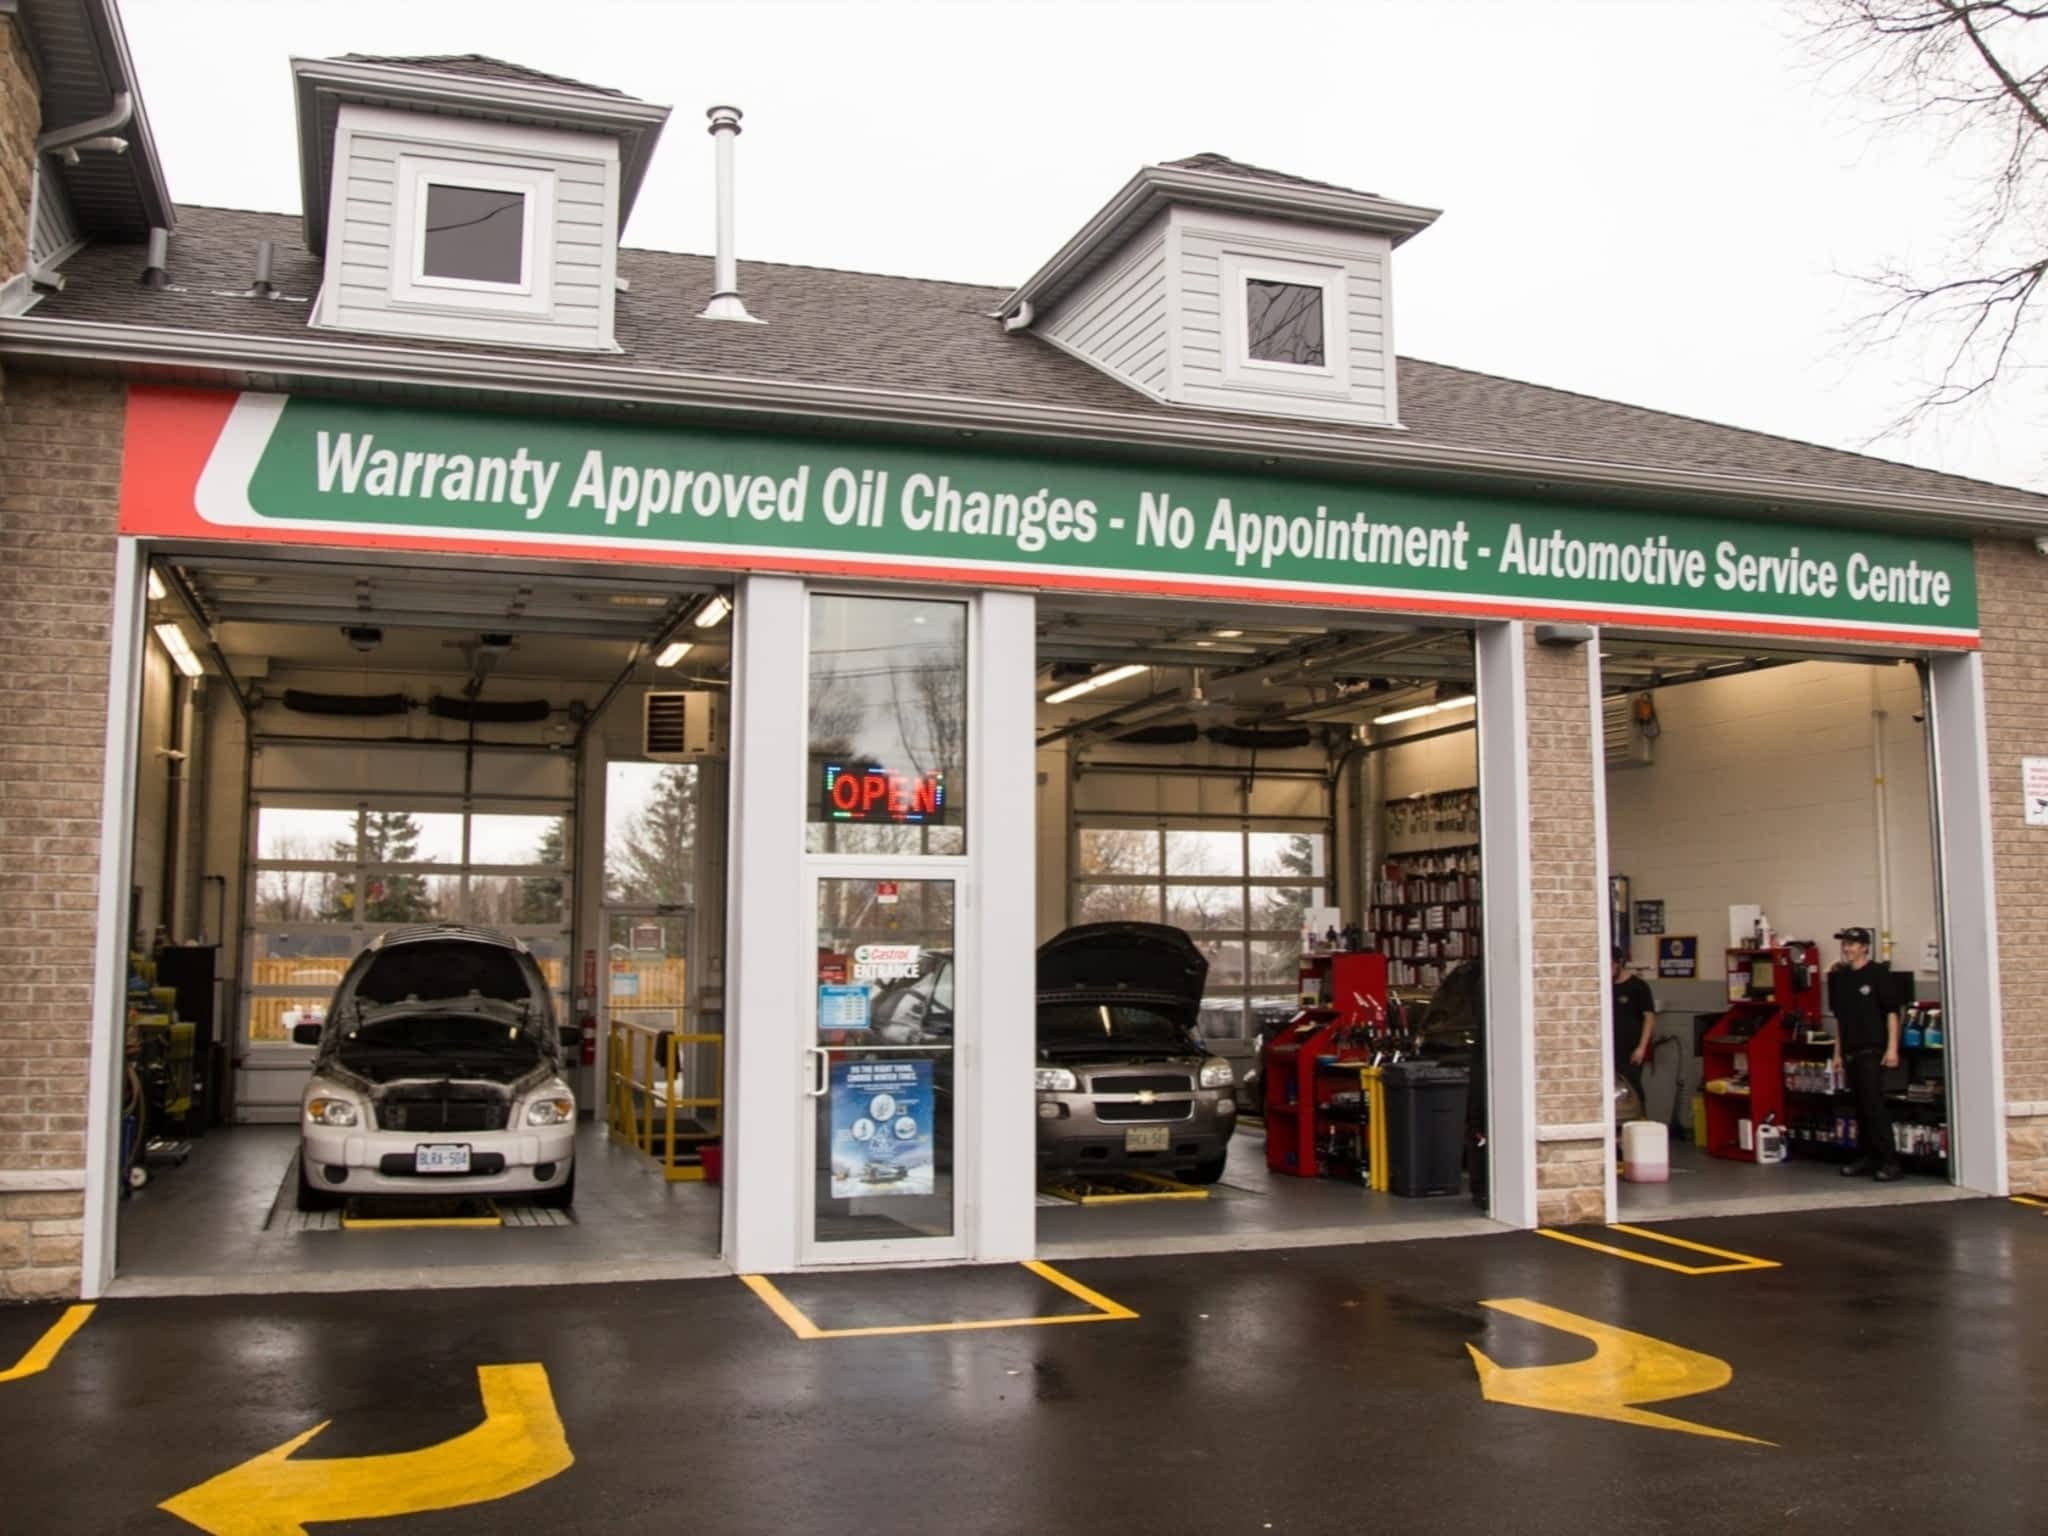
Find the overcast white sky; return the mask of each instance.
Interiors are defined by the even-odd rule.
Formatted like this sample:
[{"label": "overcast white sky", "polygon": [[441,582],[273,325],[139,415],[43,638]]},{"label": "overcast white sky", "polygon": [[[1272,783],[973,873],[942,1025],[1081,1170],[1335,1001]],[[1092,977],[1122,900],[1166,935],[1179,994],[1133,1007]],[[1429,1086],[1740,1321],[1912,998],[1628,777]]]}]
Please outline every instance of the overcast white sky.
[{"label": "overcast white sky", "polygon": [[2040,392],[1870,446],[1919,379],[1923,358],[1860,348],[1848,328],[1873,302],[1851,276],[1937,249],[1965,186],[1955,154],[1929,135],[1879,134],[1873,107],[1818,71],[1796,0],[1348,0],[1338,3],[1201,4],[1193,0],[699,3],[695,0],[401,0],[125,0],[123,12],[174,195],[183,202],[295,211],[300,201],[288,63],[293,54],[484,52],[626,91],[676,108],[628,230],[629,245],[709,251],[712,153],[702,109],[730,101],[747,113],[739,151],[739,256],[756,259],[999,284],[1021,282],[1143,164],[1206,151],[1446,210],[1441,221],[1396,253],[1393,294],[1401,353],[2012,483],[2048,487]]}]

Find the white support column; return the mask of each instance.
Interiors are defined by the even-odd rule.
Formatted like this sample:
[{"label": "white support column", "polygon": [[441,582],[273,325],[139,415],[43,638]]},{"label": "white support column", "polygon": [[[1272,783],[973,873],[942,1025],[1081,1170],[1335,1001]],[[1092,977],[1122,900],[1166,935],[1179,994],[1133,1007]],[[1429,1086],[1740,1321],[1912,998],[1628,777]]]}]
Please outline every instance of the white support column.
[{"label": "white support column", "polygon": [[102,824],[88,1086],[84,1212],[81,1263],[81,1295],[88,1300],[102,1296],[114,1275],[121,1090],[125,1067],[123,1006],[127,984],[128,907],[132,862],[138,713],[145,612],[144,564],[136,540],[123,537],[116,544],[103,779]]},{"label": "white support column", "polygon": [[1035,1061],[1036,862],[1035,601],[1029,594],[990,592],[981,597],[970,694],[971,844],[974,872],[968,896],[978,964],[972,987],[972,1026],[960,1034],[972,1056],[962,1066],[974,1095],[963,1155],[969,1169],[969,1253],[982,1262],[1031,1258],[1036,1246],[1035,1096],[1028,1090]]},{"label": "white support column", "polygon": [[[1602,895],[1594,938],[1604,969],[1612,938],[1608,925],[1607,883],[1612,874],[1608,841],[1607,778],[1604,756],[1605,726],[1603,703],[1603,680],[1598,630],[1585,645],[1591,710],[1592,780],[1595,852],[1594,872]],[[1602,986],[1599,1027],[1603,1082],[1611,1083],[1616,1079],[1618,1063],[1614,1060],[1613,986]],[[1603,1184],[1606,1222],[1610,1224],[1619,1219],[1616,1146],[1612,1135],[1605,1136]]]},{"label": "white support column", "polygon": [[1934,782],[1948,1068],[1951,1097],[1951,1163],[1955,1185],[1984,1195],[2008,1194],[2002,1027],[1989,770],[1982,657],[1972,653],[1938,657],[1929,663],[1929,711],[1934,753]]},{"label": "white support column", "polygon": [[1522,622],[1483,624],[1476,631],[1482,867],[1486,901],[1483,943],[1487,1017],[1486,1064],[1489,1098],[1490,1202],[1493,1219],[1518,1227],[1535,1227],[1537,1214],[1534,1002],[1532,986],[1533,914],[1529,828],[1528,719]]},{"label": "white support column", "polygon": [[809,1018],[803,980],[790,958],[801,941],[796,926],[809,921],[802,899],[803,796],[806,749],[805,585],[792,577],[750,576],[736,595],[727,879],[726,1033],[727,1059],[723,1249],[728,1262],[741,1273],[788,1271],[797,1266],[805,1207],[802,1116],[811,1102],[801,1096],[802,1045]]}]

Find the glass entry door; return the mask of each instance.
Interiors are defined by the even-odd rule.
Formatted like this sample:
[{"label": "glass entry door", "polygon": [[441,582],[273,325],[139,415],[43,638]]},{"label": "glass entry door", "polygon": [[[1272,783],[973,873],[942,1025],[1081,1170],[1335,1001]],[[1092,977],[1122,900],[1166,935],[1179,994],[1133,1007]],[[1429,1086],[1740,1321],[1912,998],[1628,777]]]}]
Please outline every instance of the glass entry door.
[{"label": "glass entry door", "polygon": [[811,1193],[804,1256],[810,1262],[912,1257],[948,1258],[964,1255],[955,1167],[958,1092],[955,1006],[962,960],[956,941],[956,880],[877,873],[814,875],[815,977],[811,1043],[807,1046],[803,1089],[813,1101],[806,1134]]}]

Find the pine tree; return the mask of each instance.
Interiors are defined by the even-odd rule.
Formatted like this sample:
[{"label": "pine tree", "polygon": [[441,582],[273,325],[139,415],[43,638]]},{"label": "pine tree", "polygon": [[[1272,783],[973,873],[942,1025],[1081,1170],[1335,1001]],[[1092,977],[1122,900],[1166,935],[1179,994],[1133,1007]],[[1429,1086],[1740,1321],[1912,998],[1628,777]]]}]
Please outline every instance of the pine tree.
[{"label": "pine tree", "polygon": [[[334,843],[332,858],[353,861],[359,856],[365,866],[418,862],[421,827],[410,813],[398,811],[358,811],[355,838]],[[429,921],[436,915],[424,875],[378,873],[366,874],[363,920],[372,923],[419,923]],[[353,921],[355,894],[352,884],[338,884],[330,909],[324,915],[331,920]]]},{"label": "pine tree", "polygon": [[[561,922],[563,913],[563,875],[521,877],[513,921],[523,924]],[[535,857],[535,862],[555,868],[566,866],[567,818],[554,818],[544,833]]]}]

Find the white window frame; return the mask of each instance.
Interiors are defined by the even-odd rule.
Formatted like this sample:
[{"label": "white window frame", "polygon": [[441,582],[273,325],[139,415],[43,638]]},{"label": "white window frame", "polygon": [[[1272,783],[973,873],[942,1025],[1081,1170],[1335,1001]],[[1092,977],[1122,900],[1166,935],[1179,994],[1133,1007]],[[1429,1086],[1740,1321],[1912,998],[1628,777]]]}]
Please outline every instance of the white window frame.
[{"label": "white window frame", "polygon": [[[502,315],[548,316],[553,304],[552,266],[556,174],[549,168],[405,155],[399,157],[394,232],[408,247],[393,254],[390,295],[393,303],[464,309]],[[523,199],[522,281],[510,283],[427,275],[424,270],[427,189],[434,185],[519,194]]]},{"label": "white window frame", "polygon": [[[1346,317],[1347,287],[1343,265],[1226,251],[1220,260],[1225,326],[1223,371],[1226,382],[1269,390],[1342,396],[1350,389]],[[1251,281],[1279,282],[1322,289],[1325,363],[1320,367],[1251,358],[1249,350],[1249,320],[1246,286]]]}]

